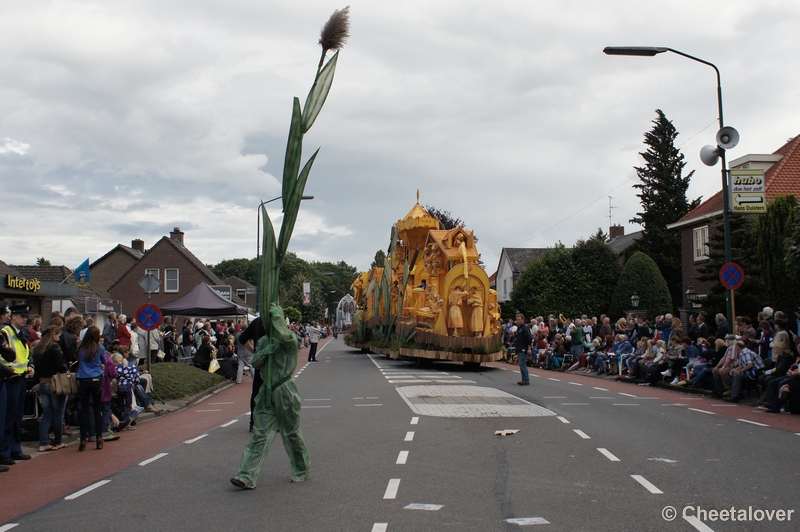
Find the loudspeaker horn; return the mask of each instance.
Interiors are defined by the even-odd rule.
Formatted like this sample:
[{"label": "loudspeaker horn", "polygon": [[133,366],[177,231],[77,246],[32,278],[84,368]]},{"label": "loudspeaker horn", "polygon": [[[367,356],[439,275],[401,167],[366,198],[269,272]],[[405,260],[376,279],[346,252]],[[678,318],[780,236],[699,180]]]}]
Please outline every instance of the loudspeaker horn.
[{"label": "loudspeaker horn", "polygon": [[719,160],[719,156],[718,147],[707,145],[700,149],[700,156],[701,160],[705,165],[710,166],[715,166]]},{"label": "loudspeaker horn", "polygon": [[720,129],[716,136],[717,145],[725,150],[734,148],[739,142],[740,137],[738,132],[735,128],[726,126]]}]

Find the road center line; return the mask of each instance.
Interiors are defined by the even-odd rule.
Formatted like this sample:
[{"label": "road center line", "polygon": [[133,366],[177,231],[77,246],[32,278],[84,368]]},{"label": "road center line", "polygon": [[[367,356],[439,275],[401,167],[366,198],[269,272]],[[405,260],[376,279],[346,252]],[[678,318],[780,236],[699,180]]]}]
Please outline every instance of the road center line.
[{"label": "road center line", "polygon": [[583,439],[591,439],[589,436],[582,431],[577,429],[573,429],[575,433],[581,437]]},{"label": "road center line", "polygon": [[618,458],[607,450],[608,449],[602,448],[597,448],[598,451],[609,459],[610,461],[614,462],[618,462],[621,460]]},{"label": "road center line", "polygon": [[737,421],[743,422],[759,426],[765,427],[769,427],[769,425],[744,419],[737,419]]},{"label": "road center line", "polygon": [[405,450],[401,451],[400,451],[396,461],[397,466],[398,465],[402,465],[406,464],[409,453],[409,451]]},{"label": "road center line", "polygon": [[419,417],[412,417],[410,424],[414,425],[418,424],[419,420]]},{"label": "road center line", "polygon": [[138,465],[140,466],[144,466],[168,455],[168,453],[160,453],[156,455],[139,463]]},{"label": "road center line", "polygon": [[357,404],[353,406],[360,407],[369,407],[382,406],[382,404]]},{"label": "road center line", "polygon": [[238,418],[236,418],[226,423],[221,425],[221,427],[227,427],[237,422],[238,420]]},{"label": "road center line", "polygon": [[372,530],[372,532],[385,532],[387,531],[388,523],[374,523]]},{"label": "road center line", "polygon": [[559,416],[556,418],[562,422],[562,423],[566,424],[570,424],[570,421],[565,418],[561,416]]},{"label": "road center line", "polygon": [[200,440],[208,436],[208,434],[206,433],[192,439],[186,440],[183,442],[186,444],[191,444]]},{"label": "road center line", "polygon": [[401,479],[397,478],[395,479],[390,479],[383,497],[383,499],[395,499],[398,491]]},{"label": "road center line", "polygon": [[631,475],[631,477],[653,494],[663,494],[663,492],[654,485],[647,480],[641,475]]},{"label": "road center line", "polygon": [[414,431],[408,431],[405,436],[404,441],[408,442],[413,441],[413,440],[415,433]]},{"label": "road center line", "polygon": [[64,500],[73,500],[102,486],[112,481],[110,480],[102,480],[91,485],[81,490],[65,497]]}]

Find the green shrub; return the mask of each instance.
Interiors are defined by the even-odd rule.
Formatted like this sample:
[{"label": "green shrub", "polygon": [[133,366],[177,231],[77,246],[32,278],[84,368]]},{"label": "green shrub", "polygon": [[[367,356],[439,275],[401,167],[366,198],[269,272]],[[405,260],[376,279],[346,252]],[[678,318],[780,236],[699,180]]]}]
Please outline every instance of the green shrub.
[{"label": "green shrub", "polygon": [[631,309],[631,297],[635,291],[640,299],[638,309],[646,311],[648,318],[652,319],[659,315],[671,312],[671,297],[667,283],[654,261],[647,255],[641,252],[636,252],[627,261],[616,285],[610,311],[612,321],[623,316],[625,311]]}]

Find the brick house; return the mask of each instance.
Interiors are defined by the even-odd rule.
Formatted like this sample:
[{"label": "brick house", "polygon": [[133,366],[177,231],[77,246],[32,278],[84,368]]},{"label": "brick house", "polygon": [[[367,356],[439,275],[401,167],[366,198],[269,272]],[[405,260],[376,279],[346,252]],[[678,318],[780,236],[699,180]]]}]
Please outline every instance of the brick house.
[{"label": "brick house", "polygon": [[[699,268],[709,260],[709,236],[716,231],[713,223],[723,215],[723,204],[722,193],[720,190],[676,222],[668,225],[668,229],[681,230],[682,289],[685,299],[685,293],[691,285],[699,297],[703,297],[708,291],[712,283],[698,281]],[[780,195],[794,195],[800,199],[800,134],[790,140],[772,154],[749,154],[730,162],[730,169],[764,169],[764,182],[767,203]],[[683,306],[688,308],[691,304],[684,299]]]},{"label": "brick house", "polygon": [[91,285],[94,290],[105,297],[110,297],[109,289],[120,277],[123,273],[128,271],[133,265],[141,259],[145,252],[144,245],[144,241],[136,239],[131,242],[131,247],[120,244],[115,247],[98,259],[91,263],[90,267]]},{"label": "brick house", "polygon": [[[168,237],[163,237],[151,248],[144,253],[141,258],[130,266],[108,289],[111,298],[121,301],[122,312],[132,318],[136,310],[142,305],[148,303],[148,297],[138,283],[148,273],[155,275],[162,283],[158,291],[152,294],[150,304],[163,305],[184,296],[201,283],[212,285],[220,285],[225,284],[193,254],[184,246],[184,234],[177,226]],[[233,295],[232,301],[243,306],[244,302]],[[94,282],[94,271],[91,278]]]}]

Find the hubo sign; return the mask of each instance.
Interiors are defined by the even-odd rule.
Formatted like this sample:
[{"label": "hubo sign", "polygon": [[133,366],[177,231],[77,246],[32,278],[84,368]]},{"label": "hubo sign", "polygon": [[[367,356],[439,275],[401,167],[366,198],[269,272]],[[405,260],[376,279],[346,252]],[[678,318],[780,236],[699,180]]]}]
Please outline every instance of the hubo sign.
[{"label": "hubo sign", "polygon": [[758,214],[766,212],[766,204],[764,174],[763,170],[748,169],[744,170],[731,170],[730,186],[729,188],[731,196],[731,212],[735,213]]},{"label": "hubo sign", "polygon": [[6,286],[9,288],[23,290],[35,293],[41,289],[41,282],[37,279],[28,279],[17,276],[13,276],[9,274],[6,278]]}]

